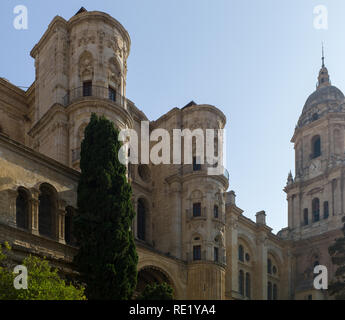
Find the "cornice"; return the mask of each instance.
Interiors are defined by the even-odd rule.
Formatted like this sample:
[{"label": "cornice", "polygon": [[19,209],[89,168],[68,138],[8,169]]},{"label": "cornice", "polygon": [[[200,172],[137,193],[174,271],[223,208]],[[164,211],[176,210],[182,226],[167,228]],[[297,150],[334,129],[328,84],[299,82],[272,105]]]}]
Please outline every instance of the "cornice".
[{"label": "cornice", "polygon": [[6,94],[8,94],[12,96],[15,96],[14,99],[19,99],[22,104],[27,105],[27,99],[24,91],[18,87],[6,80],[2,78],[0,78],[0,90],[4,92]]},{"label": "cornice", "polygon": [[63,175],[73,179],[77,181],[79,180],[80,173],[77,171],[69,167],[64,165],[59,162],[40,153],[4,135],[0,134],[0,147],[6,148],[16,153],[17,154],[30,159],[36,163],[37,163]]},{"label": "cornice", "polygon": [[299,192],[302,188],[308,187],[307,186],[312,184],[319,180],[328,179],[329,176],[334,173],[338,171],[344,171],[345,167],[345,165],[343,164],[339,164],[335,166],[330,168],[327,168],[325,172],[313,178],[301,181],[295,182],[294,183],[284,187],[283,191],[287,193],[291,192],[293,190],[297,188]]},{"label": "cornice", "polygon": [[38,53],[40,48],[47,42],[53,33],[55,33],[54,27],[60,24],[60,26],[66,27],[67,29],[67,21],[63,18],[60,16],[55,16],[48,26],[47,30],[45,32],[38,42],[31,51],[30,53],[31,57],[35,59],[37,54]]},{"label": "cornice", "polygon": [[222,111],[216,107],[212,105],[204,104],[200,104],[202,105],[195,105],[183,108],[180,110],[184,113],[189,113],[197,111],[209,111],[215,113],[222,119],[224,125],[225,127],[226,121],[226,117]]},{"label": "cornice", "polygon": [[67,113],[69,114],[75,110],[79,108],[88,107],[92,106],[93,107],[105,107],[116,114],[121,116],[125,121],[129,128],[133,128],[134,127],[134,123],[133,119],[131,115],[127,110],[113,102],[107,99],[98,99],[88,98],[90,99],[85,99],[73,102],[65,108]]},{"label": "cornice", "polygon": [[93,19],[96,20],[101,20],[104,22],[108,23],[116,28],[121,33],[122,37],[126,40],[127,44],[127,50],[126,59],[128,56],[130,51],[131,41],[129,34],[122,24],[114,18],[108,14],[103,12],[97,11],[88,11],[80,14],[76,15],[69,19],[67,23],[68,25],[68,30],[72,29],[74,25],[85,20],[89,21]]},{"label": "cornice", "polygon": [[300,136],[304,132],[314,127],[321,125],[325,125],[325,127],[327,127],[330,119],[335,118],[341,116],[344,118],[345,118],[345,113],[341,112],[331,112],[329,113],[317,120],[299,128],[295,128],[295,130],[290,142],[295,143],[299,135]]},{"label": "cornice", "polygon": [[34,137],[41,132],[41,130],[45,128],[51,121],[53,118],[55,114],[59,113],[66,114],[66,110],[65,109],[62,105],[58,104],[54,104],[40,119],[40,120],[35,123],[33,127],[29,130],[28,135],[32,137]]}]

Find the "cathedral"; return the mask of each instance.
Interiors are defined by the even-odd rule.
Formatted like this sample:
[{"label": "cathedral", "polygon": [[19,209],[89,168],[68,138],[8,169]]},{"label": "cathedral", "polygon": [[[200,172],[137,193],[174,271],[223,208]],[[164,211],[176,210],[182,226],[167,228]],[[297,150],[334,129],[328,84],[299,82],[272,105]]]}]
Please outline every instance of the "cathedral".
[{"label": "cathedral", "polygon": [[[208,164],[189,164],[128,164],[128,176],[133,192],[133,203],[136,213],[132,228],[139,258],[137,293],[151,282],[168,282],[174,290],[174,299],[245,300],[332,299],[325,290],[318,290],[313,287],[314,265],[325,265],[330,282],[335,272],[327,248],[340,236],[344,211],[345,153],[344,137],[345,123],[345,99],[343,93],[332,84],[323,59],[316,89],[307,99],[292,137],[295,150],[295,175],[289,174],[285,188],[288,204],[288,226],[275,235],[267,224],[265,211],[256,212],[256,221],[249,220],[237,205],[235,191],[229,191],[229,175],[226,170],[220,175],[207,175]],[[56,15],[30,54],[35,61],[35,80],[26,92],[0,77],[0,242],[8,241],[13,249],[13,259],[19,263],[29,254],[44,256],[65,274],[74,274],[72,260],[77,251],[73,236],[73,216],[77,209],[77,191],[81,142],[92,113],[103,115],[114,123],[118,129],[135,129],[140,139],[141,121],[149,121],[149,132],[159,127],[171,132],[175,129],[223,129],[226,125],[226,116],[215,106],[191,102],[185,106],[175,107],[155,121],[150,121],[142,110],[126,97],[127,59],[130,53],[131,39],[125,28],[116,20],[106,13],[95,11],[89,12],[83,8],[68,20]]]}]

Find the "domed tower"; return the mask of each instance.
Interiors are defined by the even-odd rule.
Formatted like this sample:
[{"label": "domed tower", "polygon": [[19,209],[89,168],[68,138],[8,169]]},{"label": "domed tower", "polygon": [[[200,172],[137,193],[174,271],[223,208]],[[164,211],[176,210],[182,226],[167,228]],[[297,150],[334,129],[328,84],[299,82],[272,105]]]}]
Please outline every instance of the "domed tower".
[{"label": "domed tower", "polygon": [[89,121],[92,112],[102,115],[113,121],[118,128],[133,127],[133,121],[127,110],[126,89],[127,60],[130,49],[130,38],[127,32],[119,22],[106,13],[95,11],[89,12],[83,7],[68,21],[58,16],[53,19],[44,35],[31,51],[31,55],[35,60],[36,73],[35,86],[35,109],[31,118],[33,126],[29,133],[33,140],[33,147],[38,151],[76,169],[79,169],[79,159],[80,145],[86,125]]},{"label": "domed tower", "polygon": [[[160,128],[166,129],[174,141],[172,146],[174,161],[171,165],[163,164],[151,166],[154,185],[152,194],[153,208],[153,238],[155,248],[185,262],[187,274],[186,280],[187,284],[186,296],[190,299],[222,299],[225,295],[225,276],[226,258],[225,237],[225,201],[224,196],[229,184],[227,171],[223,171],[224,160],[218,151],[223,149],[223,139],[217,135],[226,125],[226,117],[218,108],[205,104],[199,105],[192,101],[183,108],[176,108],[150,124],[153,130]],[[219,171],[210,173],[209,169],[214,169],[206,158],[209,151],[207,145],[207,130],[214,132],[211,154],[219,159]],[[203,150],[200,155],[197,145]],[[190,161],[186,161],[186,155],[190,156]],[[176,143],[177,139],[181,142],[180,146]],[[175,135],[177,130],[179,134]]]},{"label": "domed tower", "polygon": [[341,229],[343,224],[341,220],[344,214],[344,207],[345,195],[344,191],[345,153],[344,139],[345,129],[345,112],[344,95],[339,89],[331,85],[329,74],[325,66],[323,57],[316,90],[307,99],[295,130],[292,140],[295,151],[295,178],[290,173],[284,190],[287,194],[288,206],[288,228],[280,233],[281,237],[293,240],[292,253],[294,261],[291,266],[292,283],[295,299],[304,299],[308,297],[314,299],[327,299],[327,291],[316,290],[313,285],[314,268],[317,264],[327,266],[329,282],[334,275],[335,268],[332,264],[328,251],[329,246],[334,243],[334,239],[341,236]]},{"label": "domed tower", "polygon": [[322,56],[322,66],[319,73],[316,91],[309,96],[305,104],[294,133],[292,140],[295,150],[295,179],[290,175],[285,189],[288,200],[288,225],[292,238],[305,238],[337,228],[341,225],[341,217],[344,211],[344,183],[343,174],[345,166],[344,142],[345,126],[345,113],[344,94],[336,87],[331,85],[329,74]]}]

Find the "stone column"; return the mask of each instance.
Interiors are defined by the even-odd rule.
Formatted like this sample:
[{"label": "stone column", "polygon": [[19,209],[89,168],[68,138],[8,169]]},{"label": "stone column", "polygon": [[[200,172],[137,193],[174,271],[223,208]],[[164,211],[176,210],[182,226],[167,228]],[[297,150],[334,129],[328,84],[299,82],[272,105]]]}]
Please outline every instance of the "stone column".
[{"label": "stone column", "polygon": [[267,248],[266,243],[267,245],[267,239],[265,234],[261,233],[258,238],[256,242],[257,246],[257,261],[256,265],[257,269],[255,273],[256,275],[257,273],[257,286],[258,290],[256,291],[257,296],[253,298],[260,300],[267,300]]},{"label": "stone column", "polygon": [[32,234],[38,235],[39,233],[39,190],[35,189],[36,188],[32,188],[30,189],[31,193],[31,198],[29,204],[29,227],[31,231]]},{"label": "stone column", "polygon": [[227,258],[227,272],[231,276],[230,283],[227,283],[228,288],[225,290],[227,291],[231,289],[232,294],[239,291],[238,284],[238,221],[233,218],[231,218],[229,226],[229,235],[227,235]]},{"label": "stone column", "polygon": [[294,215],[293,208],[293,196],[291,196],[287,198],[288,204],[288,226],[291,230],[292,229],[294,228],[293,213]]},{"label": "stone column", "polygon": [[64,200],[60,200],[58,201],[57,220],[57,237],[59,242],[63,244],[66,244],[65,239],[65,225],[66,207],[66,203]]},{"label": "stone column", "polygon": [[173,209],[171,212],[173,213],[171,217],[171,232],[172,230],[171,239],[171,243],[170,250],[171,254],[178,258],[182,259],[182,212],[181,189],[181,182],[173,182],[171,186],[171,192],[170,194],[172,207]]}]

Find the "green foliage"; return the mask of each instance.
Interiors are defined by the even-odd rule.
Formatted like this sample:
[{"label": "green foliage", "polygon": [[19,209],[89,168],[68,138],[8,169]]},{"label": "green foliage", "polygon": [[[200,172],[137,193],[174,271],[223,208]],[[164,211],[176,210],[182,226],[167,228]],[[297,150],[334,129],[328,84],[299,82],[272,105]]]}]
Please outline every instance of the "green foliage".
[{"label": "green foliage", "polygon": [[[22,264],[27,267],[28,273],[28,289],[20,289],[18,290],[14,288],[13,281],[17,275],[13,273],[7,255],[0,245],[0,300],[85,300],[84,288],[80,286],[75,286],[68,284],[58,276],[58,269],[51,269],[47,260],[32,256],[25,258]],[[9,251],[10,247],[5,243],[5,250]]]},{"label": "green foliage", "polygon": [[172,287],[168,284],[164,282],[160,284],[155,283],[149,284],[147,285],[142,293],[137,299],[138,300],[173,300],[173,291]]},{"label": "green foliage", "polygon": [[86,128],[84,138],[81,147],[81,158],[80,162],[81,174],[78,187],[78,213],[74,220],[74,233],[80,248],[74,260],[75,264],[81,275],[81,279],[86,285],[86,294],[89,299],[110,299],[121,300],[130,299],[136,286],[137,278],[137,265],[138,259],[131,227],[135,215],[131,200],[132,194],[131,187],[127,180],[126,173],[126,167],[120,163],[118,156],[121,144],[118,140],[118,132],[112,122],[103,117],[98,117],[93,113],[90,122]]},{"label": "green foliage", "polygon": [[[345,300],[345,224],[342,229],[344,237],[336,239],[334,244],[329,247],[329,253],[332,259],[332,263],[338,266],[335,275],[335,280],[329,285],[328,290],[329,294],[333,296],[338,300]],[[345,223],[345,218],[345,217],[341,220]]]}]

